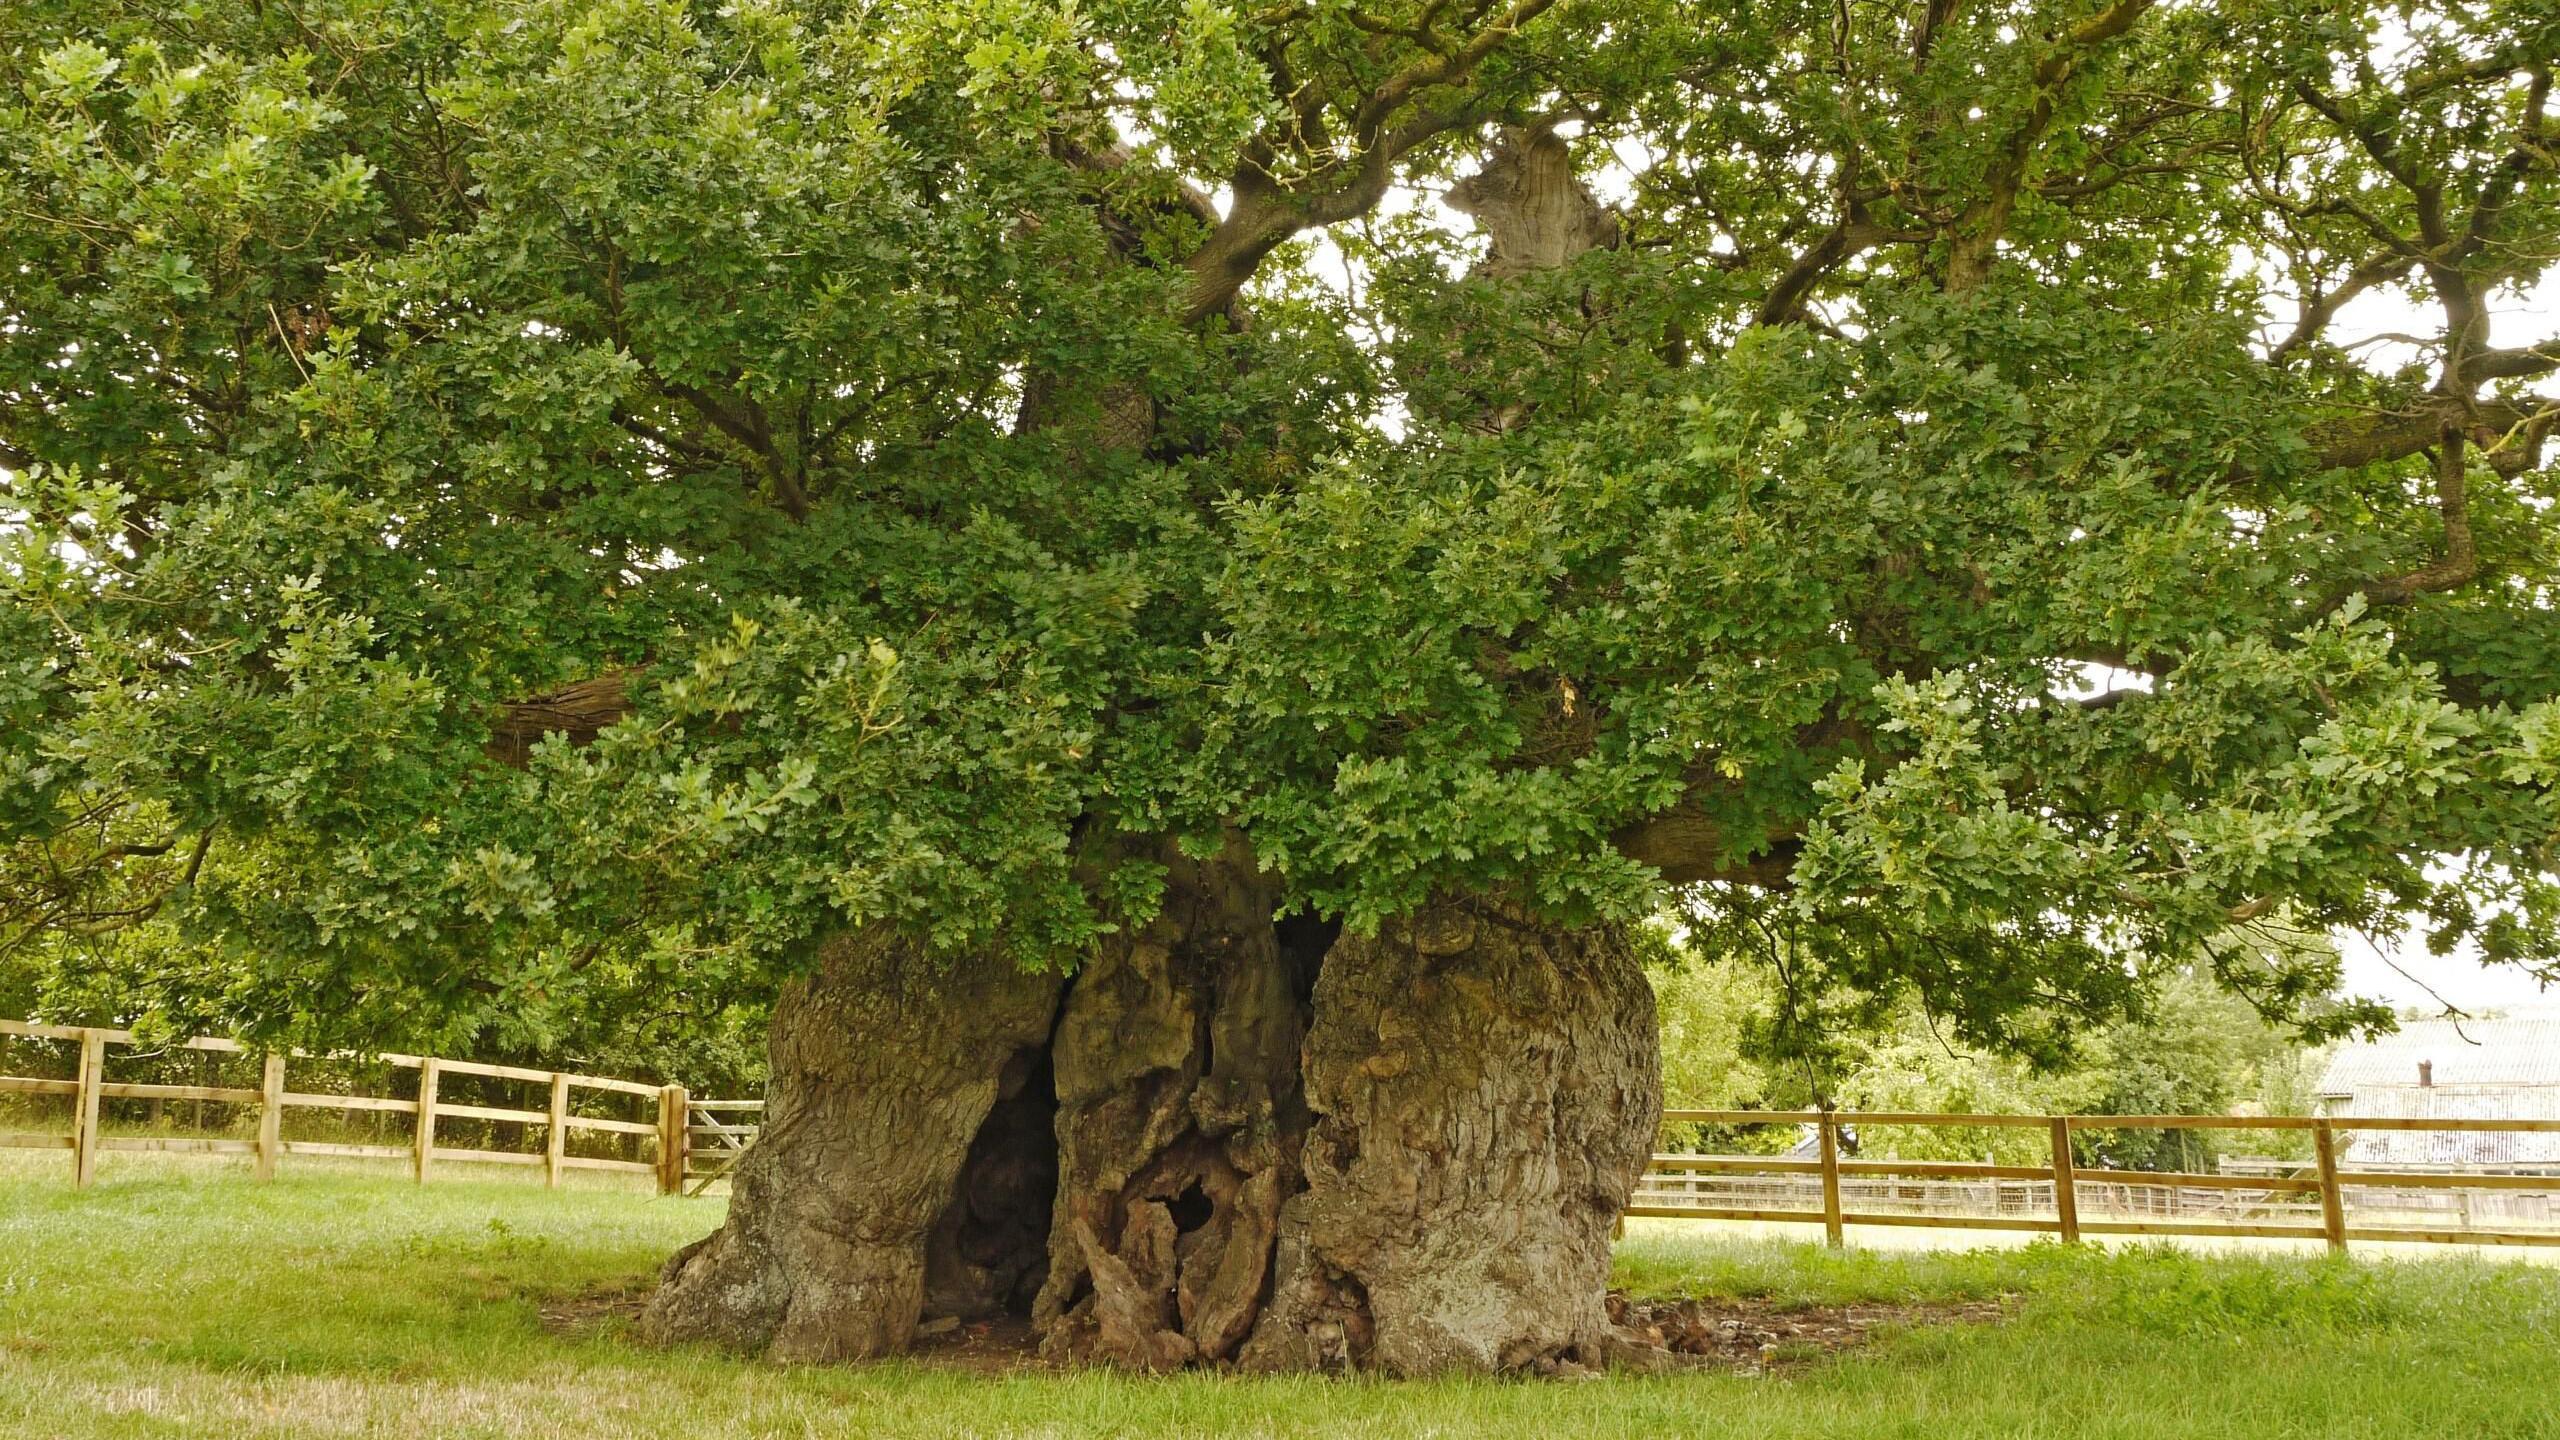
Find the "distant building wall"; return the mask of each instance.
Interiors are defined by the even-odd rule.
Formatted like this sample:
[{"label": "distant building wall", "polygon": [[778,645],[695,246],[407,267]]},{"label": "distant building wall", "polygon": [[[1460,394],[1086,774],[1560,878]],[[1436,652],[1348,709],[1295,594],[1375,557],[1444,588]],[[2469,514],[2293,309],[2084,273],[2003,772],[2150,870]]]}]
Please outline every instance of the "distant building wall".
[{"label": "distant building wall", "polygon": [[[2376,1117],[2514,1119],[2560,1119],[2560,1086],[2411,1086],[2362,1086],[2346,1096],[2324,1096],[2327,1113]],[[2492,1165],[2560,1163],[2560,1134],[2472,1133],[2428,1131],[2355,1131],[2347,1156],[2349,1164]]]},{"label": "distant building wall", "polygon": [[[2410,1021],[2394,1034],[2342,1045],[2329,1060],[2317,1088],[2325,1113],[2374,1117],[2560,1120],[2560,1012],[2539,1007],[2487,1019]],[[2560,1134],[2355,1131],[2348,1155],[2350,1165],[2560,1165]]]}]

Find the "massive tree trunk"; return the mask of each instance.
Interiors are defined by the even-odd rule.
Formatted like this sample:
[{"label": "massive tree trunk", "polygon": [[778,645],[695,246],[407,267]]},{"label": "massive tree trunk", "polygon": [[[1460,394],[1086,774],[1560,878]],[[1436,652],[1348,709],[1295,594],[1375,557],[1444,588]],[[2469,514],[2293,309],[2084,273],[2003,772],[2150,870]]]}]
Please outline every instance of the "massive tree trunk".
[{"label": "massive tree trunk", "polygon": [[642,1321],[642,1333],[661,1340],[705,1340],[786,1360],[838,1362],[904,1350],[925,1310],[930,1279],[937,1300],[956,1307],[999,1301],[1039,1257],[1051,1176],[1021,1169],[1022,1152],[981,1138],[1046,1129],[1044,1051],[1063,981],[990,961],[933,962],[888,930],[846,933],[827,945],[813,974],[787,987],[774,1007],[765,1129],[736,1170],[727,1224],[674,1257]]},{"label": "massive tree trunk", "polygon": [[904,1349],[921,1319],[1028,1313],[1050,1358],[1156,1369],[1233,1362],[1260,1369],[1498,1370],[1601,1363],[1612,1351],[1603,1303],[1610,1228],[1642,1168],[1659,1112],[1653,1007],[1638,966],[1616,928],[1554,929],[1494,900],[1448,901],[1364,938],[1303,917],[1273,920],[1276,890],[1239,852],[1203,864],[1175,859],[1161,913],[1102,946],[1069,981],[987,965],[933,966],[877,933],[847,938],[776,1008],[769,1126],[740,1168],[728,1225],[675,1260],[643,1328],[658,1339],[706,1339],[787,1359],[858,1359]]},{"label": "massive tree trunk", "polygon": [[1363,1367],[1403,1373],[1601,1365],[1618,1350],[1604,1308],[1611,1231],[1645,1165],[1660,1118],[1658,1038],[1652,994],[1619,927],[1553,928],[1500,901],[1477,898],[1438,903],[1367,938],[1344,936],[1326,960],[1307,1048],[1306,1089],[1315,1120],[1303,1153],[1304,1190],[1283,1205],[1274,1292],[1241,1361],[1254,1369]]}]

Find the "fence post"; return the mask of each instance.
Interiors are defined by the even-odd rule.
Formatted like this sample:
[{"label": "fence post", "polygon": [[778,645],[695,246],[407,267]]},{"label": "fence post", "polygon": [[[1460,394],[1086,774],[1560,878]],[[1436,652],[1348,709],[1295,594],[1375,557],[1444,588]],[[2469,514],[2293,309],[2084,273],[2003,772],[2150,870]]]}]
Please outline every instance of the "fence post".
[{"label": "fence post", "polygon": [[2066,1243],[2077,1243],[2081,1238],[2077,1211],[2076,1177],[2071,1140],[2070,1117],[2058,1116],[2051,1119],[2051,1131],[2055,1200],[2061,1239]]},{"label": "fence post", "polygon": [[569,1084],[567,1074],[555,1072],[551,1075],[545,1158],[546,1187],[558,1188],[564,1167],[566,1120]]},{"label": "fence post", "polygon": [[1837,1129],[1837,1122],[1832,1112],[1825,1110],[1818,1121],[1818,1129],[1823,1207],[1826,1241],[1829,1246],[1836,1248],[1844,1245],[1843,1209],[1841,1200]]},{"label": "fence post", "polygon": [[414,1173],[416,1182],[423,1185],[428,1182],[433,1155],[435,1123],[439,1077],[439,1062],[433,1057],[422,1058],[414,1141]]},{"label": "fence post", "polygon": [[686,1167],[690,1113],[689,1093],[683,1085],[667,1085],[661,1092],[659,1148],[660,1194],[675,1195],[681,1194]]},{"label": "fence post", "polygon": [[284,1088],[285,1056],[278,1052],[269,1052],[264,1056],[261,1101],[256,1146],[254,1173],[257,1180],[262,1182],[274,1179],[280,1150],[280,1134]]},{"label": "fence post", "polygon": [[2330,1120],[2324,1117],[2314,1120],[2315,1149],[2320,1179],[2323,1225],[2329,1249],[2334,1253],[2345,1253],[2347,1245],[2342,1188],[2339,1183],[2334,1128]]},{"label": "fence post", "polygon": [[82,1034],[74,1109],[74,1139],[75,1188],[86,1187],[93,1179],[98,1147],[104,1040],[97,1032],[84,1030]]}]

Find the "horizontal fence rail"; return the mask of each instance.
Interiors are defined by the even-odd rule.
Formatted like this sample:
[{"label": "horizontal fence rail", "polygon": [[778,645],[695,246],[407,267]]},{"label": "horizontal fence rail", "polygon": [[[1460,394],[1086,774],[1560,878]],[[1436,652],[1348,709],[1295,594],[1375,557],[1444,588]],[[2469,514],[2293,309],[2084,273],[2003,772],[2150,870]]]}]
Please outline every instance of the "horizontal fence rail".
[{"label": "horizontal fence rail", "polygon": [[[2560,1229],[2473,1228],[2467,1191],[2529,1197],[2556,1221],[2560,1216],[2541,1197],[2560,1191],[2560,1157],[2543,1164],[2463,1171],[2349,1168],[2340,1158],[2358,1131],[2425,1131],[2560,1134],[2560,1119],[2304,1116],[1942,1114],[1917,1112],[1763,1111],[1667,1109],[1665,1125],[1776,1126],[1812,1129],[1811,1157],[1666,1152],[1653,1155],[1628,1216],[1821,1224],[1831,1245],[1840,1245],[1847,1225],[1980,1229],[2052,1234],[2068,1242],[2095,1235],[2217,1236],[2322,1240],[2340,1252],[2352,1241],[2560,1246]],[[2114,1169],[2077,1164],[2073,1138],[2090,1132],[2135,1129],[2308,1131],[2312,1155],[2299,1163],[2252,1158],[2248,1169],[2216,1173]],[[2041,1129],[2049,1136],[2045,1163],[1844,1158],[1844,1133],[1902,1127]],[[2466,1192],[2460,1227],[2350,1224],[2349,1192],[2387,1199],[2402,1193]],[[2212,1218],[2109,1218],[2083,1210],[2125,1211],[2135,1193],[2193,1195]],[[1912,1183],[1956,1190],[1957,1214],[1888,1209]]]},{"label": "horizontal fence rail", "polygon": [[[2352,1241],[2560,1246],[2560,1146],[2549,1159],[2456,1170],[2351,1163],[2356,1132],[2418,1131],[2560,1135],[2560,1120],[2356,1116],[2070,1115],[1666,1109],[1664,1124],[1809,1130],[1808,1154],[1769,1155],[1668,1152],[1653,1154],[1627,1216],[1820,1224],[1835,1246],[1849,1226],[1952,1228],[2083,1236],[2215,1236],[2320,1240],[2341,1251]],[[538,1167],[552,1187],[571,1169],[646,1174],[660,1194],[701,1193],[731,1175],[760,1129],[763,1100],[692,1098],[686,1087],[530,1067],[392,1053],[360,1056],[257,1052],[227,1038],[192,1037],[152,1047],[259,1057],[257,1087],[115,1081],[105,1074],[110,1047],[140,1048],[132,1031],[0,1019],[0,1035],[77,1045],[75,1078],[0,1075],[0,1095],[67,1098],[71,1114],[66,1132],[0,1132],[0,1147],[70,1151],[75,1186],[91,1183],[100,1153],[143,1151],[249,1156],[257,1179],[271,1179],[286,1156],[344,1157],[404,1161],[418,1183],[430,1181],[440,1160]],[[2308,1158],[2233,1157],[2220,1172],[2130,1170],[2078,1163],[2074,1141],[2093,1132],[2134,1129],[2292,1131],[2308,1139]],[[1848,1135],[1904,1127],[2043,1131],[2037,1161],[1870,1158],[1849,1153]],[[254,1108],[254,1137],[104,1134],[104,1101],[191,1101]],[[294,1090],[286,1084],[292,1060],[365,1061],[418,1072],[415,1098]],[[283,1139],[282,1118],[293,1108],[409,1116],[406,1145]],[[440,1144],[437,1125],[448,1120],[514,1124],[544,1131],[539,1154]],[[447,1077],[472,1077],[541,1087],[540,1106],[482,1104],[442,1098]],[[571,1135],[626,1137],[644,1159],[569,1154]],[[626,1096],[637,1102],[633,1119],[576,1113],[579,1091]],[[2459,1224],[2353,1224],[2350,1209],[2459,1217]],[[2475,1225],[2483,1208],[2491,1220],[2516,1218],[2520,1203],[2551,1229]],[[1958,1213],[1911,1209],[1914,1201]]]},{"label": "horizontal fence rail", "polygon": [[[760,1112],[762,1101],[692,1100],[686,1087],[543,1069],[394,1053],[321,1057],[302,1052],[255,1052],[228,1038],[191,1037],[151,1048],[261,1055],[262,1083],[256,1088],[109,1081],[105,1074],[108,1047],[139,1047],[131,1031],[0,1019],[0,1036],[75,1043],[79,1065],[74,1079],[0,1075],[0,1095],[64,1096],[72,1100],[69,1132],[0,1132],[0,1148],[69,1150],[75,1187],[91,1183],[100,1153],[134,1151],[249,1155],[256,1179],[272,1179],[281,1158],[300,1155],[406,1161],[419,1184],[432,1180],[438,1160],[541,1167],[547,1185],[558,1187],[566,1170],[648,1174],[661,1194],[680,1194],[688,1179],[707,1174],[696,1194],[727,1172],[756,1131],[752,1123],[717,1121],[716,1115]],[[103,1134],[99,1108],[104,1100],[199,1101],[256,1108],[255,1138]],[[419,1072],[415,1098],[295,1091],[286,1086],[289,1059],[365,1060]],[[408,1115],[411,1139],[404,1145],[284,1140],[283,1115],[292,1108]],[[544,1130],[542,1153],[465,1148],[438,1143],[438,1122],[456,1120],[514,1123]],[[547,1103],[538,1109],[461,1103],[439,1097],[447,1076],[482,1077],[545,1087]],[[571,1103],[577,1090],[640,1097],[645,1118],[624,1119],[575,1113]],[[577,1132],[631,1137],[648,1159],[620,1159],[569,1154],[566,1142]],[[718,1127],[720,1144],[708,1155],[692,1143],[706,1125]]]}]

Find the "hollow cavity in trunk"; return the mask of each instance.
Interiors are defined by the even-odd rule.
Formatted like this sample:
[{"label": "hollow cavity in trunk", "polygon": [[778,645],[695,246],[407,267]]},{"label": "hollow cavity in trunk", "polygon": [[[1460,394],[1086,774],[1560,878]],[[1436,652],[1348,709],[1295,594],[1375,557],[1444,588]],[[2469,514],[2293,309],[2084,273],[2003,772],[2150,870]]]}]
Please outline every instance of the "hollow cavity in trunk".
[{"label": "hollow cavity in trunk", "polygon": [[1617,1344],[1603,1307],[1610,1229],[1642,1168],[1659,1112],[1652,1004],[1625,937],[1613,926],[1555,928],[1488,897],[1446,900],[1362,938],[1302,915],[1274,922],[1275,890],[1248,864],[1177,862],[1161,914],[1099,947],[1069,982],[993,966],[930,967],[880,937],[849,938],[777,1009],[769,1128],[740,1169],[729,1224],[676,1261],[644,1324],[661,1338],[707,1338],[792,1359],[853,1359],[903,1349],[921,1322],[1027,1313],[1048,1358],[1149,1368],[1232,1363],[1258,1369],[1498,1370],[1603,1363]]}]

